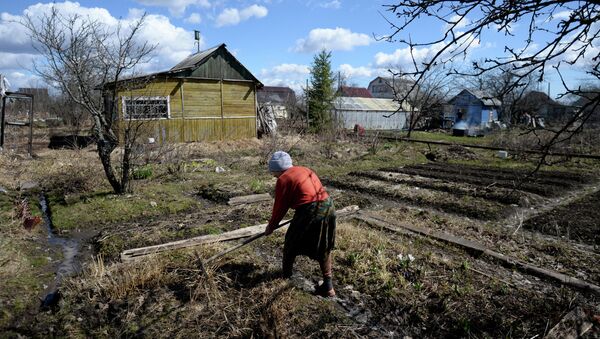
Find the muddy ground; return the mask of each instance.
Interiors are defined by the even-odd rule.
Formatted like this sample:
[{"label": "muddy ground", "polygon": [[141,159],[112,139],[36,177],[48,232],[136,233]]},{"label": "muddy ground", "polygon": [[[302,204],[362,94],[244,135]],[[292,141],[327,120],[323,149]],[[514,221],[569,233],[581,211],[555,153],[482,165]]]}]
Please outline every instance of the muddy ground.
[{"label": "muddy ground", "polygon": [[[279,279],[283,233],[277,232],[223,258],[203,271],[200,262],[209,256],[234,244],[223,243],[172,252],[131,263],[120,263],[119,255],[122,250],[208,234],[216,234],[265,222],[270,215],[271,201],[229,207],[227,200],[233,196],[273,192],[275,180],[264,171],[265,161],[272,148],[289,150],[297,163],[316,169],[339,208],[356,203],[366,213],[391,224],[404,223],[482,243],[489,248],[522,261],[600,286],[599,252],[597,238],[600,217],[590,211],[598,199],[598,163],[550,169],[528,176],[533,163],[507,159],[501,164],[489,153],[439,147],[433,150],[454,162],[427,162],[423,156],[428,147],[390,142],[373,151],[371,144],[345,139],[326,147],[318,141],[291,136],[287,139],[201,145],[170,151],[151,164],[152,175],[135,182],[133,194],[113,196],[102,179],[93,151],[41,151],[36,160],[2,156],[3,168],[23,168],[0,177],[0,184],[8,193],[0,195],[3,238],[0,250],[0,274],[7,287],[0,294],[2,313],[0,329],[5,337],[64,337],[402,337],[542,337],[570,311],[581,306],[593,316],[600,314],[598,295],[531,274],[431,238],[390,231],[352,218],[339,219],[335,257],[334,281],[338,296],[330,300],[312,296],[313,284],[319,280],[318,265],[300,257],[292,280]],[[21,182],[39,181],[39,189],[49,196],[57,235],[79,239],[84,250],[78,257],[83,269],[59,283],[60,300],[46,309],[38,307],[61,257],[61,250],[45,243],[47,231],[41,226],[27,232],[13,214],[14,201],[29,197],[33,215],[40,215],[34,204],[36,195],[17,189]],[[591,338],[600,335],[597,322],[584,337]],[[559,225],[553,228],[541,227],[549,222]],[[224,173],[215,173],[216,166],[226,169]]]},{"label": "muddy ground", "polygon": [[[528,219],[524,224],[525,228],[537,231],[554,236],[560,237],[595,246],[600,246],[600,208],[600,193],[597,189],[596,191],[582,197],[568,204],[560,206],[544,214]],[[572,213],[575,211],[579,213]]]}]

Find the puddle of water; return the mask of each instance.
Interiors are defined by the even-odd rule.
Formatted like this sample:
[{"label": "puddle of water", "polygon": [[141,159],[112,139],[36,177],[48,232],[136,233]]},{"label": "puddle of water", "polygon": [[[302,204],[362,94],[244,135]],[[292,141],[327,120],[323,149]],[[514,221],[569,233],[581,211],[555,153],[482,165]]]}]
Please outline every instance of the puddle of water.
[{"label": "puddle of water", "polygon": [[76,258],[80,250],[80,243],[76,240],[62,238],[57,236],[54,231],[54,227],[52,223],[51,212],[47,198],[45,194],[41,192],[39,199],[40,206],[43,214],[44,224],[46,225],[48,234],[48,242],[50,246],[62,247],[63,259],[57,267],[55,279],[53,283],[46,290],[47,296],[57,293],[59,283],[64,278],[79,272],[81,268],[79,263]]}]

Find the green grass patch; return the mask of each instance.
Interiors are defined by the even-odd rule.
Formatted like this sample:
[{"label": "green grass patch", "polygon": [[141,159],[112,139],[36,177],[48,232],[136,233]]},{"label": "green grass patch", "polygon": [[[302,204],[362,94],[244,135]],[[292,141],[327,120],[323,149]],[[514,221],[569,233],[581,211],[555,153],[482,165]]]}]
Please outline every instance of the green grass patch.
[{"label": "green grass patch", "polygon": [[263,181],[259,179],[252,179],[249,184],[250,188],[250,190],[254,193],[264,193],[265,191],[265,186]]},{"label": "green grass patch", "polygon": [[154,182],[148,185],[137,187],[135,194],[129,195],[94,194],[72,205],[57,204],[60,199],[51,199],[51,203],[54,226],[60,230],[83,228],[99,224],[107,224],[132,220],[136,218],[143,218],[178,213],[197,206],[196,200],[190,195],[182,194],[191,188],[185,183],[162,183]]},{"label": "green grass patch", "polygon": [[151,165],[145,165],[140,167],[136,168],[132,171],[132,177],[134,180],[138,180],[147,179],[151,178],[153,174],[153,169]]}]

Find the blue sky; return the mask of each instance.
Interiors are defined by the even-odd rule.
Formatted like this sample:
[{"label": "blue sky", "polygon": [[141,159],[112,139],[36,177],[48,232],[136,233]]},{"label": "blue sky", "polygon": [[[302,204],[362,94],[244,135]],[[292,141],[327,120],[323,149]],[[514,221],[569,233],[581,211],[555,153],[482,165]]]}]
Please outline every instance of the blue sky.
[{"label": "blue sky", "polygon": [[[386,75],[389,68],[408,67],[410,59],[405,45],[375,40],[391,32],[390,26],[384,18],[399,22],[382,7],[390,1],[370,0],[253,0],[114,0],[91,1],[55,2],[55,6],[66,13],[80,13],[113,25],[117,20],[132,21],[145,12],[149,15],[140,37],[159,44],[152,62],[143,67],[146,72],[165,70],[195,51],[193,29],[201,32],[201,49],[224,43],[249,70],[266,85],[287,85],[298,91],[305,82],[313,56],[322,48],[331,49],[333,70],[342,73],[349,83],[366,87],[369,81],[379,75]],[[33,49],[23,28],[15,23],[24,13],[39,15],[47,11],[53,3],[25,0],[0,0],[0,73],[7,77],[13,90],[22,87],[43,86],[28,70],[33,60],[39,57]],[[491,33],[461,62],[500,55],[507,40],[503,34]],[[433,39],[442,33],[443,25],[422,21],[405,34],[415,38]],[[553,94],[557,93],[558,85],[556,77],[550,76]],[[420,57],[427,58],[433,49],[418,50]],[[576,72],[570,74],[572,81],[579,81],[584,77]],[[518,37],[522,28],[518,26],[513,28]],[[522,43],[517,37],[508,43]]]}]

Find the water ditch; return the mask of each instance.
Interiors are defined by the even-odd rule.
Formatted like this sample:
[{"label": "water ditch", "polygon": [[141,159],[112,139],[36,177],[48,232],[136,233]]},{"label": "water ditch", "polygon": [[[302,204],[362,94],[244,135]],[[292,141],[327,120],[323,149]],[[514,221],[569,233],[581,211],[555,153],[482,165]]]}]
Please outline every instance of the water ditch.
[{"label": "water ditch", "polygon": [[45,289],[45,296],[42,301],[41,308],[48,308],[56,305],[60,297],[59,287],[62,280],[67,277],[80,272],[81,266],[77,259],[80,249],[80,241],[76,239],[68,239],[57,236],[52,220],[52,216],[50,207],[47,196],[43,193],[39,194],[39,202],[43,216],[44,223],[47,227],[48,239],[48,244],[53,247],[59,247],[62,249],[63,257],[56,269],[56,273],[54,281]]}]

